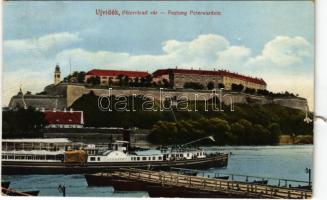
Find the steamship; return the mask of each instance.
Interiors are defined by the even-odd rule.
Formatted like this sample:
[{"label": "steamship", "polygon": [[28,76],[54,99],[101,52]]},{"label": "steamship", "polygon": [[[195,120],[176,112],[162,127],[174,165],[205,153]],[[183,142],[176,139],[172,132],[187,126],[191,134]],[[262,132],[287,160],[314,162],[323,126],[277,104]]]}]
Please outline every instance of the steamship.
[{"label": "steamship", "polygon": [[195,168],[226,167],[228,162],[228,153],[210,153],[201,148],[187,148],[182,146],[166,147],[155,149],[131,150],[128,141],[116,141],[110,144],[94,144],[74,143],[65,138],[54,138],[52,139],[2,139],[2,174],[65,174],[88,173],[104,172],[113,169],[126,168],[131,167],[135,168],[154,169],[166,170],[172,167]]}]

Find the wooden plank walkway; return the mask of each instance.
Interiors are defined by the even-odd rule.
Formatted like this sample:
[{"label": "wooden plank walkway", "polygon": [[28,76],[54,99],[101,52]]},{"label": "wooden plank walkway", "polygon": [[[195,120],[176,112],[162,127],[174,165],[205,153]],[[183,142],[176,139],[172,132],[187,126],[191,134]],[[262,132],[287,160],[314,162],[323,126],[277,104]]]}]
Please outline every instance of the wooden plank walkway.
[{"label": "wooden plank walkway", "polygon": [[250,183],[227,180],[218,179],[194,176],[182,175],[177,173],[158,171],[144,170],[132,168],[120,169],[120,171],[115,171],[111,173],[99,173],[96,175],[103,176],[114,176],[130,180],[131,181],[140,181],[151,184],[159,184],[163,187],[181,187],[199,191],[200,192],[216,192],[223,193],[229,196],[239,196],[251,198],[285,198],[289,199],[292,198],[296,199],[311,198],[312,196],[312,191],[294,188],[279,187],[275,186],[263,185],[257,185]]}]

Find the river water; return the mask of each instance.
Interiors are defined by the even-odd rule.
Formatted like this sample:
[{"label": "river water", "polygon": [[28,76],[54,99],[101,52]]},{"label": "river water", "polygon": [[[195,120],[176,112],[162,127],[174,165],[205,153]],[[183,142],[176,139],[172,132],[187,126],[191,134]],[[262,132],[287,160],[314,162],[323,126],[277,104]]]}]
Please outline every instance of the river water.
[{"label": "river water", "polygon": [[[313,145],[282,145],[280,146],[256,146],[208,147],[208,149],[214,151],[218,150],[220,151],[231,152],[231,154],[227,168],[213,168],[198,172],[198,176],[209,176],[211,177],[218,173],[247,175],[251,176],[268,177],[284,179],[300,180],[307,181],[309,176],[305,172],[305,168],[312,168],[313,160]],[[2,175],[2,181],[10,181],[11,183],[10,187],[21,191],[40,190],[40,196],[63,196],[58,190],[58,186],[61,184],[66,186],[66,196],[119,197],[148,197],[147,192],[117,192],[111,187],[88,187],[83,175]],[[278,184],[278,179],[269,179],[269,184]],[[247,178],[234,175],[234,180],[244,180]],[[259,180],[261,178],[253,178],[249,177],[248,181]],[[292,182],[286,182],[289,184],[298,185],[298,183]],[[283,185],[285,184],[282,180],[279,184]]]}]

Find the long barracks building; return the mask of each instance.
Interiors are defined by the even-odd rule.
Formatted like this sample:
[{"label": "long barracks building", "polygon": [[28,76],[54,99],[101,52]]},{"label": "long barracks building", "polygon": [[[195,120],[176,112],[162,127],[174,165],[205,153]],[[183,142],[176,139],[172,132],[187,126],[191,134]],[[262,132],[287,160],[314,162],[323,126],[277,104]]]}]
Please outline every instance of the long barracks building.
[{"label": "long barracks building", "polygon": [[162,81],[165,79],[175,88],[183,88],[185,83],[190,82],[194,82],[199,83],[206,87],[209,82],[213,82],[215,88],[219,88],[219,84],[223,84],[226,90],[230,90],[233,83],[234,84],[242,84],[245,88],[262,89],[266,89],[267,84],[263,79],[255,78],[231,72],[224,70],[211,71],[207,70],[180,69],[159,69],[153,73],[153,80],[157,82]]}]

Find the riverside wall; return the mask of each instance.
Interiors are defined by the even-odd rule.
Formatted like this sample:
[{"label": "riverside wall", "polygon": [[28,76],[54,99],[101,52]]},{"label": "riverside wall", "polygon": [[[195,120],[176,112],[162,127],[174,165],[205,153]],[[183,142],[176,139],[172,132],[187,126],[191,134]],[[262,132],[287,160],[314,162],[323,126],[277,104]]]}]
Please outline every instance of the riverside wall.
[{"label": "riverside wall", "polygon": [[[88,143],[109,143],[113,141],[120,140],[129,140],[132,146],[143,147],[153,147],[157,146],[150,143],[147,138],[150,133],[150,130],[144,129],[132,129],[126,130],[118,128],[99,128],[86,127],[82,128],[53,128],[43,129],[43,136],[46,138],[68,138],[73,141]],[[126,138],[126,133],[128,133],[128,138]]]}]

